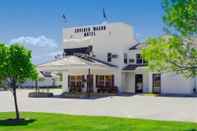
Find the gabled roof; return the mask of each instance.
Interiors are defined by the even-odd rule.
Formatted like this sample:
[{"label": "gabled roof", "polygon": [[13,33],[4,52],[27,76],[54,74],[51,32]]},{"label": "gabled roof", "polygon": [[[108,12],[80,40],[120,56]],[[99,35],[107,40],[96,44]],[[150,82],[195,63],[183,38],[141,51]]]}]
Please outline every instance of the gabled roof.
[{"label": "gabled roof", "polygon": [[43,71],[60,70],[64,70],[72,68],[77,68],[81,69],[88,68],[98,68],[103,69],[116,67],[115,65],[109,64],[97,59],[91,57],[85,56],[81,56],[72,55],[68,56],[65,56],[64,58],[57,60],[49,62],[44,64],[38,65],[39,70]]}]

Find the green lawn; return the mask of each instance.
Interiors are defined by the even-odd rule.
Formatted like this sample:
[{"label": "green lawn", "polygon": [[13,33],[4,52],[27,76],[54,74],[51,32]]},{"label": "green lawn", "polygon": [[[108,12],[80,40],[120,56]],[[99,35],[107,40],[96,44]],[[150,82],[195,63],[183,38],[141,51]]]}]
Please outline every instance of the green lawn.
[{"label": "green lawn", "polygon": [[29,118],[29,123],[21,123],[21,125],[10,125],[5,122],[6,119],[14,117],[14,113],[0,113],[0,131],[54,131],[197,131],[197,124],[193,123],[181,122],[177,122],[155,121],[151,120],[131,119],[123,118],[103,117],[99,117],[79,116],[75,116],[59,114],[39,113],[22,113],[22,117],[25,118]]}]

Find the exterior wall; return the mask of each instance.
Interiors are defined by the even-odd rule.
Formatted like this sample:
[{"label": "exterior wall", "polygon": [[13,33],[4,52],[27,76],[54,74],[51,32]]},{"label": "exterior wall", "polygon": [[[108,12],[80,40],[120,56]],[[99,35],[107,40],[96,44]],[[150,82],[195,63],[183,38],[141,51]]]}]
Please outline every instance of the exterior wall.
[{"label": "exterior wall", "polygon": [[122,75],[122,92],[133,93],[135,93],[135,76],[134,72],[123,72]]},{"label": "exterior wall", "polygon": [[[137,69],[133,72],[122,72],[121,68],[129,64],[136,64],[136,54],[140,53],[140,49],[134,50],[128,50],[132,45],[136,44],[135,36],[132,27],[124,23],[104,23],[99,25],[91,25],[78,27],[68,28],[63,29],[63,46],[62,44],[63,49],[74,48],[93,46],[93,53],[95,56],[97,58],[104,61],[107,61],[107,53],[111,53],[117,55],[117,58],[112,58],[111,64],[117,65],[120,68],[115,71],[107,70],[92,70],[92,74],[99,75],[114,74],[115,84],[118,88],[120,92],[126,92],[135,93],[135,74],[143,74],[143,92],[152,92],[152,72],[141,68]],[[194,79],[187,80],[180,76],[173,73],[166,74],[161,74],[161,93],[166,94],[190,94],[193,92],[193,88],[195,87],[194,83]],[[90,28],[91,33],[93,31],[93,27],[97,27],[100,26],[104,26],[107,28],[104,30],[95,31],[95,36],[84,37],[84,32],[80,32],[76,33],[74,29],[81,28]],[[83,74],[87,74],[89,70],[80,70],[74,69],[76,70],[68,70],[68,74],[78,75]],[[124,54],[126,53],[128,57],[128,63],[124,65]],[[133,59],[134,61],[130,63],[130,59]],[[95,83],[94,85],[94,91],[95,89]]]},{"label": "exterior wall", "polygon": [[[137,69],[137,70],[129,72],[123,72],[120,70],[91,70],[91,74],[95,75],[94,76],[94,92],[97,92],[96,87],[95,82],[96,84],[95,76],[98,75],[114,75],[115,85],[116,86],[118,87],[119,92],[135,93],[135,74],[142,74],[143,76],[143,92],[146,93],[152,93],[152,76],[153,72],[148,71],[148,69],[141,67]],[[195,83],[194,79],[189,79],[187,80],[181,76],[173,73],[169,73],[167,74],[162,74],[161,77],[161,94],[192,94],[193,92],[193,88],[195,87],[194,83]],[[68,75],[87,75],[89,71],[85,70],[78,70],[74,69],[76,70],[70,70],[68,71]],[[83,92],[86,92],[86,85],[83,89]],[[196,83],[196,88],[197,86],[197,81]]]},{"label": "exterior wall", "polygon": [[162,74],[161,77],[161,93],[164,94],[192,94],[193,92],[193,80],[191,79],[186,79],[181,76],[174,73],[169,73],[165,74]]},{"label": "exterior wall", "polygon": [[[91,68],[90,73],[93,74],[93,91],[96,92],[97,92],[96,83],[96,75],[114,75],[115,85],[116,86],[118,87],[118,90],[121,90],[121,82],[120,78],[121,80],[121,75],[119,70],[104,70],[98,69],[94,70],[92,69]],[[63,91],[65,92],[69,92],[68,81],[68,75],[84,75],[86,79],[88,74],[88,69],[70,69],[63,73]],[[82,92],[87,92],[87,85],[86,83],[83,89],[82,87]]]},{"label": "exterior wall", "polygon": [[[49,86],[53,86],[53,84],[54,84],[56,85],[54,86],[58,86],[62,84],[56,80],[55,83],[53,81],[51,78],[46,78],[43,80],[38,81],[38,86],[40,87]],[[35,81],[28,80],[30,81],[27,81],[21,84],[20,87],[35,87]]]},{"label": "exterior wall", "polygon": [[[124,23],[104,23],[100,25],[94,25],[78,27],[70,28],[65,28],[63,34],[63,49],[73,48],[84,47],[91,45],[93,46],[93,52],[96,57],[97,58],[104,61],[107,61],[107,53],[111,53],[119,56],[116,58],[112,58],[112,62],[110,63],[117,65],[121,67],[125,66],[123,59],[124,55],[124,53],[128,53],[128,49],[133,45],[131,44],[135,44],[136,42],[133,30],[131,26]],[[95,31],[95,36],[88,37],[84,37],[84,33],[83,32],[79,33],[75,33],[75,29],[80,28],[90,27],[90,28],[92,32],[93,28],[98,26],[106,26],[106,30]]]},{"label": "exterior wall", "polygon": [[[140,54],[140,50],[131,50],[130,52],[129,50],[128,57],[128,64],[136,64],[136,54]],[[133,62],[129,62],[129,59],[133,59],[134,61]]]}]

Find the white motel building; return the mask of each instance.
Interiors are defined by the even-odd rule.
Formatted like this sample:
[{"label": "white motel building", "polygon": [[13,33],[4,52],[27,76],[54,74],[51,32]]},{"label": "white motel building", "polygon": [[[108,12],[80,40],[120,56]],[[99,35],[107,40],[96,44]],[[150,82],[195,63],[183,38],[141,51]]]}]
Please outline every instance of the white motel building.
[{"label": "white motel building", "polygon": [[196,79],[186,79],[181,76],[174,73],[163,74],[155,73],[151,72],[146,65],[146,62],[142,58],[140,54],[140,50],[146,44],[141,44],[137,42],[133,29],[130,25],[123,23],[106,23],[108,22],[97,25],[90,25],[78,27],[66,28],[63,31],[63,40],[62,44],[64,57],[44,64],[38,65],[39,71],[61,73],[63,80],[62,85],[64,92],[87,92],[104,93],[149,93],[172,94],[192,94],[196,92]]}]

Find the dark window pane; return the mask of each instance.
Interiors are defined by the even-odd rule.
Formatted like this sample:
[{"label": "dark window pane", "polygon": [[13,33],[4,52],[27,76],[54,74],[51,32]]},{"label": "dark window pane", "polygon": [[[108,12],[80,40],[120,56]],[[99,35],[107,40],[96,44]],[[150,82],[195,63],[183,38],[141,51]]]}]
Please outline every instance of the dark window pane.
[{"label": "dark window pane", "polygon": [[143,60],[140,54],[136,54],[136,63],[138,64],[142,64],[143,62]]},{"label": "dark window pane", "polygon": [[107,56],[107,61],[110,62],[111,62],[112,58],[112,53],[108,53]]},{"label": "dark window pane", "polygon": [[124,57],[124,63],[127,64],[128,63],[127,54],[125,52]]}]

